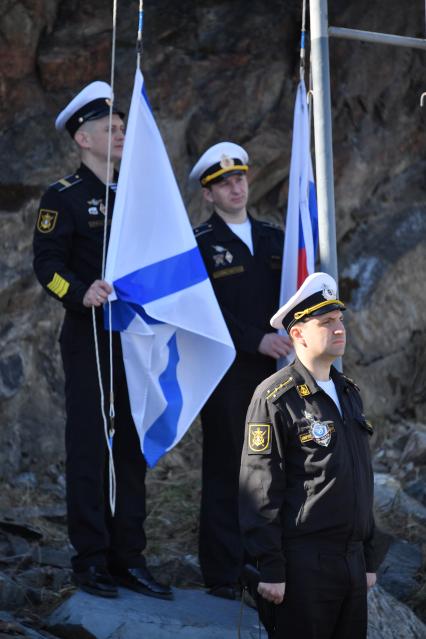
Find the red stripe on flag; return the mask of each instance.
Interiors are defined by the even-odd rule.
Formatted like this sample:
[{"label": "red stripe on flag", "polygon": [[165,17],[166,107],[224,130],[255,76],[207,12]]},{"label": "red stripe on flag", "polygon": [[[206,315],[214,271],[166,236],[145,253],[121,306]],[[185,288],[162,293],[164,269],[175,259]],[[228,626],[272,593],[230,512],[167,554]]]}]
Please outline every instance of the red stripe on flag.
[{"label": "red stripe on flag", "polygon": [[309,275],[307,266],[306,251],[305,247],[299,248],[298,255],[297,281],[297,289],[301,286],[308,275]]}]

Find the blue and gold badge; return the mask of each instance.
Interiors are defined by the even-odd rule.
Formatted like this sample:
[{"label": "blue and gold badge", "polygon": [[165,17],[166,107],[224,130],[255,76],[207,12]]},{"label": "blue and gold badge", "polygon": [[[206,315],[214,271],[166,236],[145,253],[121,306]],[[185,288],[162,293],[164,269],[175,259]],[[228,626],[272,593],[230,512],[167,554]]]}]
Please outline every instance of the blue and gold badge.
[{"label": "blue and gold badge", "polygon": [[271,451],[271,424],[257,423],[249,423],[248,444],[248,454],[269,454]]},{"label": "blue and gold badge", "polygon": [[332,433],[335,432],[333,421],[320,421],[312,415],[305,411],[304,415],[309,422],[308,431],[299,435],[299,438],[302,444],[304,444],[310,441],[314,441],[321,446],[327,447],[331,440]]},{"label": "blue and gold badge", "polygon": [[37,224],[37,228],[39,232],[44,233],[48,233],[52,231],[55,227],[58,215],[58,211],[54,211],[45,209],[40,209]]}]

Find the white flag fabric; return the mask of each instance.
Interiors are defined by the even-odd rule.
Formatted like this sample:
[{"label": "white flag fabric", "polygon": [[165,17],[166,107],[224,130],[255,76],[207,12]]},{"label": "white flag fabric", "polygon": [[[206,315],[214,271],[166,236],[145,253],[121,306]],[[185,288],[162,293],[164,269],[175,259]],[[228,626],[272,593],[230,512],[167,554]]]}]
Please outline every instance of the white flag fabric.
[{"label": "white flag fabric", "polygon": [[180,440],[233,361],[235,350],[196,243],[170,162],[146,96],[142,73],[137,69],[114,208],[107,259],[105,279],[115,287],[111,298],[113,330],[120,330],[132,414],[140,439],[143,454],[151,467]]},{"label": "white flag fabric", "polygon": [[294,113],[293,134],[287,211],[280,297],[280,306],[284,305],[295,293],[307,277],[315,271],[315,262],[318,244],[318,218],[316,196],[310,151],[310,135],[309,116],[305,83],[301,80],[298,86]]}]

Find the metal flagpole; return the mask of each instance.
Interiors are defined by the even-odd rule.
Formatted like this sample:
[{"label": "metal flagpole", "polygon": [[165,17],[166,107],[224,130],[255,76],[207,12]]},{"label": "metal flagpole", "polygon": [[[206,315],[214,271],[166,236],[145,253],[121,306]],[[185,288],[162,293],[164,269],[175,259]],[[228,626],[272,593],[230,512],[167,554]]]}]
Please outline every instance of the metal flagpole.
[{"label": "metal flagpole", "polygon": [[[316,179],[318,219],[318,235],[320,262],[320,269],[333,277],[338,284],[338,273],[336,239],[333,162],[331,100],[329,60],[328,21],[327,0],[310,0],[311,67],[311,71],[313,87],[313,103]],[[342,372],[342,360],[339,358],[333,363],[338,370]]]},{"label": "metal flagpole", "polygon": [[330,36],[346,39],[362,41],[366,42],[383,44],[420,49],[426,50],[426,39],[373,32],[337,27],[329,27],[328,32]]},{"label": "metal flagpole", "polygon": [[333,164],[331,104],[329,60],[328,25],[327,0],[310,0],[311,67],[313,90],[313,104],[316,178],[318,217],[320,263],[321,271],[326,272],[338,282],[338,273],[336,243],[334,187]]}]

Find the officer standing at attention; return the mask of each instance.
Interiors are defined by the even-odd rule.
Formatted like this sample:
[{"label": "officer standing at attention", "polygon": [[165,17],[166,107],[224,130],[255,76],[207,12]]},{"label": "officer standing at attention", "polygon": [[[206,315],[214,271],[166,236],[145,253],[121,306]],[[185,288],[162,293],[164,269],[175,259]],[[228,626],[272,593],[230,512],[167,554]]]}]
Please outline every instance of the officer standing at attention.
[{"label": "officer standing at attention", "polygon": [[324,273],[315,273],[307,278],[298,291],[271,319],[271,325],[276,328],[283,326],[291,337],[296,353],[295,361],[267,379],[256,389],[248,411],[240,479],[240,521],[246,549],[256,561],[260,574],[258,593],[274,605],[275,629],[269,636],[278,639],[297,637],[305,639],[365,639],[367,631],[367,588],[375,585],[378,557],[374,545],[373,492],[373,475],[368,441],[373,429],[365,418],[358,387],[332,366],[332,361],[344,354],[346,338],[342,312],[346,308],[336,296],[337,286],[333,278]]},{"label": "officer standing at attention", "polygon": [[[103,325],[103,305],[112,289],[106,281],[101,280],[104,225],[106,221],[109,235],[118,174],[114,167],[121,159],[124,141],[123,114],[113,107],[111,135],[111,163],[108,167],[109,115],[112,93],[108,83],[96,81],[86,86],[56,118],[56,128],[60,131],[67,129],[79,149],[81,164],[77,171],[51,185],[41,199],[34,235],[34,270],[44,290],[64,305],[66,311],[60,338],[60,345],[65,375],[67,507],[69,538],[77,553],[72,559],[74,582],[84,591],[104,597],[114,597],[118,595],[117,584],[149,596],[171,599],[171,589],[158,583],[149,572],[142,554],[146,544],[144,531],[145,509],[145,482],[146,464],[141,452],[138,436],[131,414],[119,333],[114,333],[112,346],[116,419],[113,452],[117,486],[115,516],[111,515],[109,507],[108,474],[108,453],[102,416],[92,321],[92,307],[96,307],[96,323],[102,379],[106,382],[109,378],[109,336]],[[109,205],[106,211],[106,183],[109,189]]]},{"label": "officer standing at attention", "polygon": [[236,359],[202,410],[203,446],[202,486],[199,548],[200,564],[204,580],[210,594],[232,599],[239,596],[239,580],[243,559],[243,550],[238,518],[238,481],[246,411],[255,388],[265,376],[276,370],[276,360],[290,351],[289,339],[272,331],[267,321],[278,304],[282,263],[283,235],[281,230],[272,224],[255,220],[247,212],[248,190],[248,155],[242,147],[230,142],[222,142],[211,147],[202,155],[192,170],[189,178],[200,182],[204,198],[213,206],[213,213],[207,222],[195,229],[195,235],[218,301],[236,349]]}]

